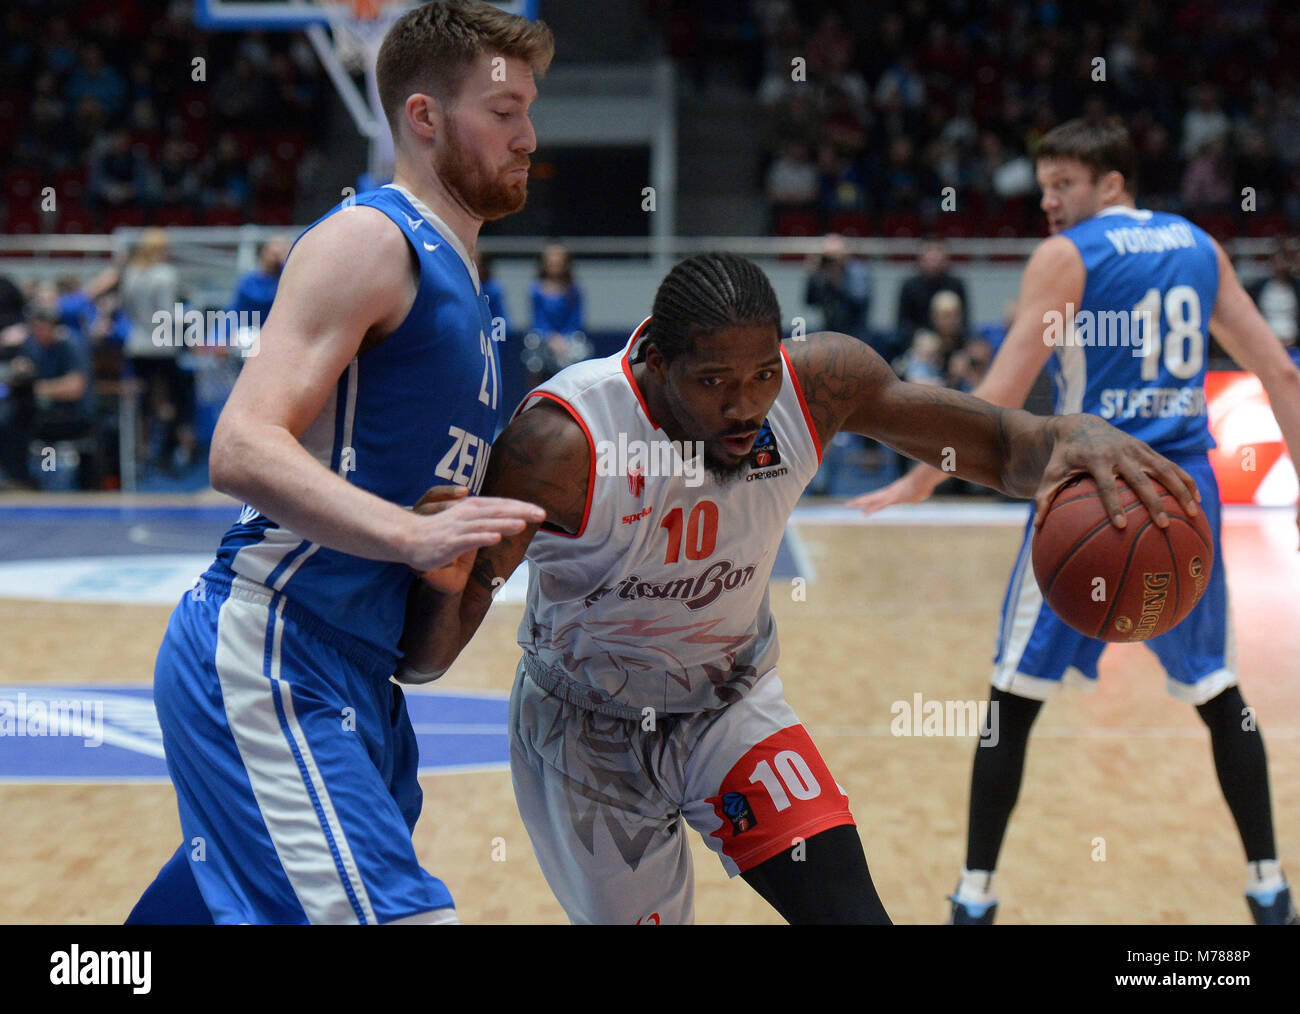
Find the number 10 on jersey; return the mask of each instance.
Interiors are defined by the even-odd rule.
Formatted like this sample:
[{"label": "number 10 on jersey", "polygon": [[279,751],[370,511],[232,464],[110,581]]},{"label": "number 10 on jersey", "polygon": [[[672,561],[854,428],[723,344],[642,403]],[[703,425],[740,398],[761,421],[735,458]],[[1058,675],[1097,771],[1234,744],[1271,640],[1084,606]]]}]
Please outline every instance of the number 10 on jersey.
[{"label": "number 10 on jersey", "polygon": [[668,541],[664,564],[678,563],[684,547],[686,559],[694,561],[705,559],[713,553],[716,547],[719,512],[715,502],[704,500],[696,504],[684,522],[684,510],[680,507],[674,508],[665,515],[659,527],[667,531]]}]

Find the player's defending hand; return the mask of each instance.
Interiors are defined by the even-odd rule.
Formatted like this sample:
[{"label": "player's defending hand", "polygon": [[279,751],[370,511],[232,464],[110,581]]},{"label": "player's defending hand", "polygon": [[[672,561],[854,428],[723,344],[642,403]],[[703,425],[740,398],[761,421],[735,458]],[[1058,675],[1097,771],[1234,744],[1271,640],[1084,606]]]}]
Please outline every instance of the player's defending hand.
[{"label": "player's defending hand", "polygon": [[1199,513],[1200,494],[1194,481],[1188,473],[1150,448],[1147,444],[1126,434],[1093,415],[1076,414],[1051,418],[1048,423],[1057,429],[1050,459],[1034,496],[1036,529],[1040,527],[1058,489],[1080,472],[1089,473],[1096,481],[1102,501],[1115,527],[1125,528],[1126,519],[1117,494],[1116,477],[1122,478],[1135,492],[1159,527],[1167,527],[1170,519],[1160,506],[1160,495],[1152,480],[1159,482],[1175,497],[1189,517]]},{"label": "player's defending hand", "polygon": [[478,548],[497,544],[504,537],[520,533],[530,524],[540,524],[546,517],[543,508],[518,500],[495,497],[469,497],[463,487],[439,486],[426,491],[412,513],[412,528],[408,531],[406,561],[411,568],[423,574],[427,583],[446,594],[454,594],[463,588]]},{"label": "player's defending hand", "polygon": [[950,476],[928,465],[918,465],[896,480],[881,488],[848,500],[847,507],[860,509],[865,516],[898,504],[919,503],[929,498],[937,487]]}]

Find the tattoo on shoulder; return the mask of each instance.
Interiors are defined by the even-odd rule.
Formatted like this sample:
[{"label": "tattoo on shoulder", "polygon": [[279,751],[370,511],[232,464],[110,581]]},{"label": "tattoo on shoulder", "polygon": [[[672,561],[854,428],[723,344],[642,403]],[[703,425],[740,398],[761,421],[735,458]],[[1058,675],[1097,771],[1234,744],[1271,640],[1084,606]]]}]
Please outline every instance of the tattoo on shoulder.
[{"label": "tattoo on shoulder", "polygon": [[584,431],[563,407],[542,399],[537,399],[510,423],[493,445],[482,490],[483,495],[512,497],[538,504],[548,511],[548,523],[572,531],[580,527],[585,510],[590,462],[590,452]]},{"label": "tattoo on shoulder", "polygon": [[869,398],[892,373],[887,364],[863,342],[850,336],[823,331],[798,341],[792,340],[782,343],[797,375],[804,398],[823,446],[842,428],[845,420]]}]

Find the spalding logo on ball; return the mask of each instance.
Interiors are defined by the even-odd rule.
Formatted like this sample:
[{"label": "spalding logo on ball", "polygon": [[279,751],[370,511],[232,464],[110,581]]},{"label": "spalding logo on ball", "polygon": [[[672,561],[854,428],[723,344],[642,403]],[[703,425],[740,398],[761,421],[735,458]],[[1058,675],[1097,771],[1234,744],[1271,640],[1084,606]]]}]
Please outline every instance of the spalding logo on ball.
[{"label": "spalding logo on ball", "polygon": [[1123,480],[1117,479],[1117,493],[1128,524],[1120,530],[1111,523],[1094,480],[1085,474],[1070,481],[1059,490],[1034,538],[1032,553],[1034,573],[1047,604],[1066,624],[1087,636],[1111,642],[1144,641],[1168,632],[1188,615],[1204,593],[1215,562],[1211,529],[1203,511],[1188,518],[1175,497],[1156,482],[1170,526],[1159,529],[1136,494]]}]

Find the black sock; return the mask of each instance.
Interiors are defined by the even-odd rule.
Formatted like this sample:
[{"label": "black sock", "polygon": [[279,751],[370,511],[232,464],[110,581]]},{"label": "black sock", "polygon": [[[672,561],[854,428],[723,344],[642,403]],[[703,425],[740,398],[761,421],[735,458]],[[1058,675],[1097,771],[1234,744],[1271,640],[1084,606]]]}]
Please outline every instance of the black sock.
[{"label": "black sock", "polygon": [[1022,697],[992,688],[987,723],[996,722],[995,736],[982,735],[976,747],[971,781],[966,869],[994,871],[1012,810],[1017,800],[1022,778],[1029,732],[1043,702]]},{"label": "black sock", "polygon": [[742,873],[742,877],[789,923],[793,925],[856,924],[891,925],[871,879],[856,826],[842,825],[813,835],[804,842]]},{"label": "black sock", "polygon": [[1209,729],[1216,770],[1224,796],[1239,830],[1248,862],[1276,858],[1265,748],[1253,714],[1249,713],[1238,687],[1232,686],[1196,709]]}]

